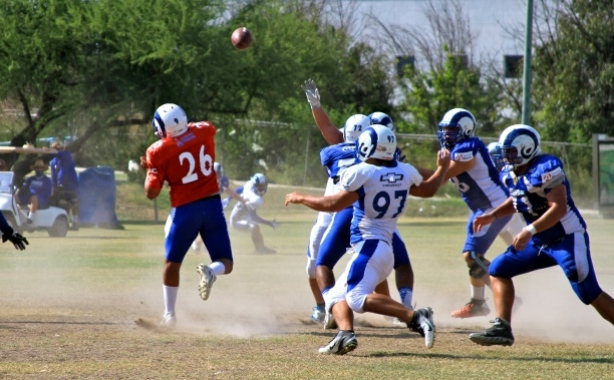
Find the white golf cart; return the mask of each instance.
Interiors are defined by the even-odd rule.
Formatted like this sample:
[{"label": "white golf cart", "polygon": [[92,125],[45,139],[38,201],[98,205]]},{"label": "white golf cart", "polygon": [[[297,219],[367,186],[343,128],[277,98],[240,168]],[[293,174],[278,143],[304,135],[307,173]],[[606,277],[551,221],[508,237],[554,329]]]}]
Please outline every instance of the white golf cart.
[{"label": "white golf cart", "polygon": [[[13,183],[14,172],[10,171],[0,171],[0,211],[14,230],[20,233],[27,232],[32,232],[38,230],[47,230],[49,237],[65,237],[69,228],[69,223],[67,213],[67,209],[71,206],[66,204],[51,205],[47,208],[37,210],[31,224],[28,224],[28,207],[18,205],[15,194],[17,188]],[[0,147],[0,154],[34,153],[38,154],[40,153],[44,154],[57,153],[54,149],[27,148],[7,147]]]}]

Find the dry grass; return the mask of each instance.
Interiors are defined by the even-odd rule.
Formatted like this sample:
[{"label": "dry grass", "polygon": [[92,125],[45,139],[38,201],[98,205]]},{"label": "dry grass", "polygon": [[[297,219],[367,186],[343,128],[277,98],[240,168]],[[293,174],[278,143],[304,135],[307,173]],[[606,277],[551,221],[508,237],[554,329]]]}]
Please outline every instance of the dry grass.
[{"label": "dry grass", "polygon": [[[324,357],[317,354],[317,347],[328,342],[332,334],[314,326],[303,326],[298,320],[308,315],[313,304],[304,272],[306,240],[314,215],[298,208],[282,209],[278,195],[268,199],[270,210],[262,212],[265,217],[277,216],[283,223],[279,231],[265,230],[265,240],[279,252],[273,255],[254,255],[248,235],[231,232],[236,261],[234,273],[218,278],[209,301],[203,303],[197,295],[196,263],[209,261],[208,256],[191,253],[186,257],[178,303],[178,329],[173,332],[152,332],[137,327],[133,321],[139,317],[156,321],[163,309],[160,279],[163,252],[162,225],[126,224],[126,230],[82,230],[62,239],[50,239],[43,232],[29,235],[31,243],[27,251],[19,253],[4,245],[0,261],[0,296],[4,302],[0,314],[0,379],[73,379],[94,378],[117,379],[261,379],[353,378],[376,379],[590,379],[611,378],[614,361],[613,328],[577,299],[557,267],[517,279],[518,294],[525,300],[514,322],[516,344],[509,348],[475,346],[467,338],[467,333],[488,327],[488,318],[460,321],[447,317],[452,310],[462,305],[468,297],[466,270],[457,253],[463,241],[464,223],[462,219],[404,219],[400,224],[416,274],[415,299],[419,306],[433,306],[438,330],[435,348],[426,351],[421,338],[405,329],[392,327],[379,316],[358,315],[359,349],[343,357]],[[614,221],[589,220],[594,261],[602,288],[614,292],[614,257],[610,254],[614,241]],[[492,253],[504,249],[498,241]]]}]

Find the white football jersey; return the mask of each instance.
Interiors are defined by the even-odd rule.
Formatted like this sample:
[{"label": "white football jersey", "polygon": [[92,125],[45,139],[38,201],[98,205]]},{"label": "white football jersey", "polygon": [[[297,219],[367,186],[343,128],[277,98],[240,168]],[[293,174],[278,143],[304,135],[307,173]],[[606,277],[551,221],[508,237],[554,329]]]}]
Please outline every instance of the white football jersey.
[{"label": "white football jersey", "polygon": [[340,181],[342,189],[349,192],[357,192],[361,198],[354,204],[353,218],[351,225],[351,243],[355,244],[363,240],[374,239],[384,240],[390,244],[396,227],[396,221],[405,209],[410,187],[420,185],[423,179],[416,169],[412,165],[395,161],[391,166],[377,166],[363,162],[348,168],[342,172]]},{"label": "white football jersey", "polygon": [[245,200],[245,204],[241,202],[237,202],[231,213],[231,218],[236,220],[245,218],[249,216],[251,210],[256,210],[262,206],[264,202],[263,197],[256,193],[255,184],[251,181],[247,181],[244,186],[242,191],[240,195]]}]

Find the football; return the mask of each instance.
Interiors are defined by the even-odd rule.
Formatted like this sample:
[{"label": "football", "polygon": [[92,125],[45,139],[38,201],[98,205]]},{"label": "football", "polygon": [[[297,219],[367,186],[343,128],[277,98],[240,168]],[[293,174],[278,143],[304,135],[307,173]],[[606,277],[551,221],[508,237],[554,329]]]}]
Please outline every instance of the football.
[{"label": "football", "polygon": [[252,41],[252,36],[250,31],[246,27],[242,27],[237,29],[232,33],[231,40],[232,44],[237,48],[242,50],[247,48],[251,45]]}]

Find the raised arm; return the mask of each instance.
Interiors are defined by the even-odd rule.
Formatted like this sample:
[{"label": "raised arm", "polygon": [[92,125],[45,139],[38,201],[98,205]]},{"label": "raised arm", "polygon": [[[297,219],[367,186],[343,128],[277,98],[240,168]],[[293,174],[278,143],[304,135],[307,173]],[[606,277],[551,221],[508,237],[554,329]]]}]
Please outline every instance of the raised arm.
[{"label": "raised arm", "polygon": [[326,141],[331,145],[344,142],[343,134],[340,132],[323,109],[321,105],[319,92],[315,83],[312,79],[307,79],[301,87],[305,93],[308,101],[311,107],[313,117],[317,127],[318,127]]}]

